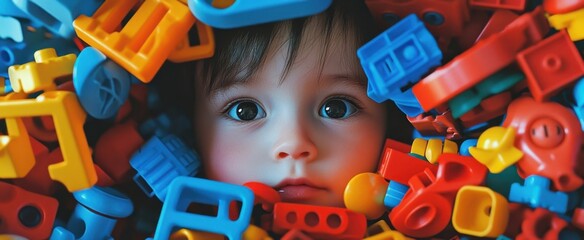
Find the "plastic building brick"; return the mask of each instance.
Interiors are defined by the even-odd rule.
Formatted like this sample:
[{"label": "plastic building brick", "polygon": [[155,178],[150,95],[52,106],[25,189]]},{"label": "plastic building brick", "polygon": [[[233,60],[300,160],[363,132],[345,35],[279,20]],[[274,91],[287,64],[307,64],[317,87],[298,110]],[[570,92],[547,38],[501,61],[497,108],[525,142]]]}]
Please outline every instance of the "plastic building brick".
[{"label": "plastic building brick", "polygon": [[138,8],[130,20],[118,31],[118,26],[124,21],[124,17],[142,1],[135,0],[125,1],[106,0],[91,17],[82,15],[75,19],[73,24],[78,37],[110,58],[143,82],[149,83],[163,63],[187,33],[189,29],[194,23],[195,19],[185,4],[175,0],[145,0]]},{"label": "plastic building brick", "polygon": [[578,0],[546,0],[544,1],[543,2],[543,7],[546,12],[550,14],[558,14],[571,12],[579,9],[584,8],[584,1]]},{"label": "plastic building brick", "polygon": [[26,176],[35,164],[35,158],[30,141],[30,138],[22,121],[20,118],[8,118],[5,119],[8,135],[0,135],[0,176],[3,178],[20,178]]},{"label": "plastic building brick", "polygon": [[271,212],[275,203],[281,202],[281,197],[279,193],[274,189],[268,185],[260,182],[248,182],[242,185],[249,188],[253,191],[254,195],[254,205],[261,204],[263,209],[266,211]]},{"label": "plastic building brick", "polygon": [[254,225],[250,225],[246,230],[243,235],[242,238],[244,240],[273,240],[264,229],[261,228]]},{"label": "plastic building brick", "polygon": [[530,92],[537,101],[542,101],[547,100],[552,96],[557,94],[561,89],[566,87],[579,78],[584,75],[584,62],[578,51],[570,39],[567,32],[563,30],[545,39],[533,46],[521,52],[517,56],[517,61],[526,75],[526,77]]},{"label": "plastic building brick", "polygon": [[369,219],[378,219],[386,210],[383,201],[389,183],[381,176],[375,173],[361,173],[356,175],[348,182],[344,192],[344,202],[346,208],[352,211],[364,214]]},{"label": "plastic building brick", "polygon": [[577,208],[573,210],[572,222],[571,220],[572,225],[576,227],[581,230],[584,230],[584,208]]},{"label": "plastic building brick", "polygon": [[483,40],[498,32],[502,31],[503,29],[517,18],[520,16],[515,13],[508,10],[497,10],[493,12],[493,13],[487,23],[483,27],[481,32],[477,38],[475,43],[481,40]]},{"label": "plastic building brick", "polygon": [[413,92],[424,110],[428,111],[439,106],[459,94],[467,90],[489,76],[499,71],[513,62],[517,53],[542,39],[549,30],[549,26],[541,8],[537,8],[533,11],[522,15],[513,22],[501,32],[493,35],[486,39],[477,43],[471,48],[459,55],[447,64],[439,68],[431,74],[413,86]]},{"label": "plastic building brick", "polygon": [[59,202],[54,198],[30,192],[16,186],[0,181],[0,191],[3,195],[0,199],[0,218],[2,221],[0,224],[0,234],[7,233],[20,235],[29,239],[45,239],[49,237],[56,215]]},{"label": "plastic building brick", "polygon": [[491,127],[482,133],[480,136],[476,147],[471,147],[468,149],[471,155],[478,161],[485,165],[491,173],[499,173],[508,167],[514,164],[523,157],[523,152],[522,152],[514,146],[515,140],[515,131],[513,128],[497,127]]},{"label": "plastic building brick", "polygon": [[144,140],[136,130],[136,123],[133,121],[127,121],[127,122],[113,126],[103,133],[97,142],[94,147],[94,157],[95,163],[101,167],[115,182],[123,182],[129,178],[132,171],[131,166],[129,162],[133,154],[144,144]]},{"label": "plastic building brick", "polygon": [[24,37],[23,38],[24,33],[20,30],[22,29],[21,22],[17,19],[13,17],[8,17],[0,15],[0,25],[4,27],[3,28],[0,32],[0,39],[10,39],[15,42],[22,42]]},{"label": "plastic building brick", "polygon": [[571,41],[578,41],[584,39],[584,8],[583,6],[581,9],[572,12],[561,14],[557,14],[549,16],[548,19],[552,27],[558,30],[566,29],[569,34]]},{"label": "plastic building brick", "polygon": [[427,140],[416,138],[412,144],[412,149],[410,152],[424,157],[431,163],[436,163],[439,156],[443,153],[457,153],[458,147],[456,143],[449,140],[445,140],[443,145],[443,141],[439,139],[431,139]]},{"label": "plastic building brick", "polygon": [[545,209],[541,208],[537,208],[533,210],[528,210],[524,213],[524,217],[521,226],[521,232],[515,239],[519,240],[538,239],[562,239],[560,237],[560,233],[568,227],[568,223],[564,220],[555,214]]},{"label": "plastic building brick", "polygon": [[10,1],[0,1],[0,16],[7,16],[23,18],[27,18],[28,15],[20,10],[13,2],[9,0]]},{"label": "plastic building brick", "polygon": [[467,129],[471,128],[486,122],[502,115],[506,112],[507,106],[511,103],[512,99],[512,94],[508,91],[488,97],[481,101],[479,105],[463,115],[459,117],[462,126]]},{"label": "plastic building brick", "polygon": [[188,5],[194,15],[202,22],[216,28],[234,28],[282,20],[308,16],[321,12],[328,8],[332,2],[332,0],[313,1],[309,0],[285,0],[277,1],[263,0],[259,1],[243,0],[236,0],[226,8],[218,5],[213,6],[212,1],[204,0],[188,0]]},{"label": "plastic building brick", "polygon": [[0,101],[0,118],[5,118],[28,117],[49,115],[53,118],[60,145],[64,159],[62,162],[48,166],[51,179],[59,181],[65,185],[70,192],[90,187],[97,181],[97,178],[83,127],[86,115],[77,100],[75,94],[67,91],[50,91],[41,94],[35,99],[21,99],[5,101]]},{"label": "plastic building brick", "polygon": [[584,164],[577,160],[582,142],[582,131],[577,118],[569,109],[557,103],[549,102],[539,103],[529,97],[522,97],[515,100],[509,105],[506,118],[503,123],[503,127],[512,127],[517,131],[515,145],[524,153],[524,157],[516,163],[521,176],[538,175],[551,179],[555,188],[560,191],[569,192],[577,189],[583,184],[582,173],[584,173]]},{"label": "plastic building brick", "polygon": [[82,14],[87,15],[92,15],[102,1],[100,0],[79,1],[71,0],[55,0],[51,1],[37,0],[11,0],[15,5],[26,14],[27,17],[41,24],[52,32],[64,38],[69,39],[74,36],[74,30],[72,24],[74,19]]},{"label": "plastic building brick", "polygon": [[526,0],[470,0],[469,3],[470,6],[475,8],[488,9],[492,9],[496,10],[501,9],[506,9],[510,10],[523,11],[525,8],[526,4]]},{"label": "plastic building brick", "polygon": [[[37,160],[34,167],[31,170],[25,177],[12,180],[14,184],[21,187],[33,192],[45,195],[52,195],[56,189],[55,182],[51,180],[49,174],[48,170],[48,166],[62,161],[63,160],[60,148],[56,148],[49,153],[48,150],[44,152],[35,153],[35,157]],[[45,147],[37,145],[39,144],[43,145],[32,138],[31,138],[31,143],[33,146],[33,150],[34,148]]]},{"label": "plastic building brick", "polygon": [[556,192],[550,191],[550,180],[540,176],[532,175],[525,179],[524,187],[517,183],[512,184],[509,196],[509,200],[515,202],[527,204],[533,208],[545,208],[551,211],[559,213],[566,213],[568,202],[568,194],[561,192]]},{"label": "plastic building brick", "polygon": [[78,61],[75,63],[73,77],[74,86],[80,102],[88,114],[98,119],[106,119],[114,116],[128,97],[130,88],[131,75],[125,70],[112,61],[107,59],[107,57],[94,48],[88,46],[79,54]]},{"label": "plastic building brick", "polygon": [[379,220],[379,221],[369,226],[367,230],[367,237],[363,239],[366,240],[388,240],[386,239],[395,240],[413,240],[413,239],[406,237],[402,234],[397,231],[393,231],[384,220]]},{"label": "plastic building brick", "polygon": [[200,165],[200,160],[196,153],[184,144],[182,140],[174,135],[168,135],[163,137],[154,136],[138,149],[130,159],[130,164],[137,172],[133,179],[140,188],[150,197],[156,195],[162,202],[165,199],[168,187],[174,178],[181,176],[193,176],[198,172]]},{"label": "plastic building brick", "polygon": [[503,196],[486,187],[474,186],[464,186],[457,193],[453,211],[452,222],[454,227],[459,233],[482,237],[496,237],[504,233],[509,217],[508,202]]},{"label": "plastic building brick", "polygon": [[476,147],[477,143],[478,143],[478,139],[467,139],[462,142],[462,143],[459,150],[459,154],[463,155],[464,156],[471,156],[469,150],[470,147]]},{"label": "plastic building brick", "polygon": [[214,240],[222,240],[226,239],[222,235],[218,234],[191,230],[183,228],[175,232],[171,235],[169,239],[172,240],[197,240],[201,239]]},{"label": "plastic building brick", "polygon": [[[246,187],[203,179],[183,176],[180,176],[175,178],[169,187],[167,196],[164,202],[156,230],[154,238],[156,240],[168,239],[171,234],[171,230],[177,228],[184,228],[221,234],[226,236],[230,239],[240,239],[244,231],[248,228],[251,217],[253,206],[253,194],[251,190]],[[200,214],[187,212],[186,211],[190,203],[199,203],[218,206],[217,216],[208,216]],[[229,206],[232,201],[240,202],[242,204],[240,214],[238,219],[232,220],[229,217]]]},{"label": "plastic building brick", "polygon": [[292,229],[282,236],[281,240],[311,240],[314,239],[310,237],[301,231],[297,229]]},{"label": "plastic building brick", "polygon": [[178,44],[177,48],[169,55],[168,59],[173,62],[184,62],[197,60],[213,56],[215,49],[215,42],[214,37],[213,30],[210,26],[206,25],[200,21],[196,21],[195,26],[197,31],[197,35],[199,40],[199,44],[194,46],[190,45],[189,36],[186,36],[183,41]]},{"label": "plastic building brick", "polygon": [[426,161],[419,159],[408,154],[394,149],[390,146],[386,146],[383,151],[378,168],[377,173],[387,180],[390,181],[396,181],[402,184],[407,184],[408,180],[413,176],[421,172],[425,170],[423,169],[429,168],[435,171],[437,170],[438,166],[432,164]]},{"label": "plastic building brick", "polygon": [[574,112],[579,120],[583,131],[584,131],[584,77],[582,77],[576,84],[574,87],[572,96],[573,94],[574,101],[572,105],[572,108]]},{"label": "plastic building brick", "polygon": [[367,226],[365,215],[353,212],[344,208],[329,207],[323,206],[317,206],[289,203],[277,203],[274,207],[274,219],[272,229],[275,233],[284,233],[289,230],[297,229],[302,231],[311,237],[324,239],[329,238],[356,239],[361,238],[365,235]]},{"label": "plastic building brick", "polygon": [[390,181],[385,194],[384,201],[384,205],[388,208],[393,208],[397,206],[402,200],[409,188],[408,186],[395,181]]},{"label": "plastic building brick", "polygon": [[517,168],[515,164],[505,169],[501,172],[497,174],[489,173],[486,178],[485,185],[495,191],[507,198],[509,194],[511,189],[511,185],[515,183],[523,184],[524,179],[519,176],[517,172]]},{"label": "plastic building brick", "polygon": [[510,88],[520,81],[524,79],[524,75],[521,73],[509,68],[506,68],[481,81],[476,85],[454,97],[448,103],[450,109],[454,118],[458,118],[477,106],[479,106],[482,100],[488,97],[502,92]]},{"label": "plastic building brick", "polygon": [[73,66],[77,57],[73,54],[69,54],[64,56],[57,57],[55,49],[50,48],[39,50],[34,53],[35,62],[28,63],[23,65],[18,65],[12,66],[8,69],[12,87],[15,92],[20,92],[31,93],[43,90],[53,90],[56,88],[55,79],[66,76],[71,75],[73,71]]},{"label": "plastic building brick", "polygon": [[461,128],[458,123],[454,119],[450,111],[445,111],[445,112],[435,115],[424,113],[414,117],[407,117],[408,121],[414,126],[414,128],[424,135],[428,135],[432,136],[437,135],[446,136],[447,139],[454,140],[461,138]]},{"label": "plastic building brick", "polygon": [[421,77],[433,67],[438,66],[442,58],[442,54],[435,40],[416,16],[412,14],[405,18],[395,25],[382,33],[358,49],[357,54],[365,72],[369,80],[367,91],[369,97],[379,103],[389,99],[393,100],[400,109],[408,116],[414,116],[424,113],[416,99],[411,92],[411,86],[417,82]]},{"label": "plastic building brick", "polygon": [[74,211],[68,221],[66,228],[58,226],[54,229],[50,239],[87,239],[91,238],[100,239],[110,239],[118,218],[124,218],[129,216],[133,211],[134,207],[130,199],[122,193],[112,188],[104,188],[97,186],[75,192],[73,194],[78,203]]}]

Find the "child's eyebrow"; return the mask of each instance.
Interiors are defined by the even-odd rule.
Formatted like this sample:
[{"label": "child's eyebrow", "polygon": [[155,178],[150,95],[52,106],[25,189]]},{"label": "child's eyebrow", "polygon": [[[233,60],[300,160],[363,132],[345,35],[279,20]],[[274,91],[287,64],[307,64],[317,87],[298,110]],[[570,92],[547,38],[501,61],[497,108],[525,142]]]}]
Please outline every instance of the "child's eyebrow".
[{"label": "child's eyebrow", "polygon": [[325,83],[332,83],[353,86],[366,89],[367,85],[367,81],[363,78],[356,75],[342,74],[323,74],[321,78]]}]

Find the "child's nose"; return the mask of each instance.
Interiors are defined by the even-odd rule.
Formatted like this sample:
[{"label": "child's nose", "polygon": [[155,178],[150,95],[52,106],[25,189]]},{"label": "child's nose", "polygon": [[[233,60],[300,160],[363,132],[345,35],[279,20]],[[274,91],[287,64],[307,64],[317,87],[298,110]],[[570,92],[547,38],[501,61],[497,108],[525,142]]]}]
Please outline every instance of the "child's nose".
[{"label": "child's nose", "polygon": [[292,133],[285,138],[280,141],[275,145],[273,154],[275,160],[282,160],[288,158],[296,160],[312,161],[316,158],[318,153],[315,145],[311,139],[307,136],[301,133]]}]

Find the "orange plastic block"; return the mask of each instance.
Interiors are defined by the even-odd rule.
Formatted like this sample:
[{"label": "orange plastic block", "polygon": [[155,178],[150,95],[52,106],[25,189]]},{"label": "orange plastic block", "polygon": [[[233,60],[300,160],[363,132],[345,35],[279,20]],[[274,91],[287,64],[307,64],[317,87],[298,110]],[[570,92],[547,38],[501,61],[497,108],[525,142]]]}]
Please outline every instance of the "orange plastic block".
[{"label": "orange plastic block", "polygon": [[199,41],[199,45],[192,46],[190,45],[189,34],[179,43],[177,47],[170,55],[168,59],[173,62],[183,62],[192,61],[212,57],[214,53],[215,49],[215,43],[213,31],[212,27],[209,26],[200,21],[197,20],[195,24]]},{"label": "orange plastic block", "polygon": [[353,212],[344,208],[307,205],[290,203],[276,203],[274,207],[274,220],[272,230],[276,233],[282,234],[289,230],[296,229],[302,231],[311,237],[327,239],[333,238],[352,239],[360,239],[366,234],[366,217],[362,214]]},{"label": "orange plastic block", "polygon": [[[111,0],[106,0],[92,17],[81,15],[73,23],[77,35],[84,41],[97,49],[123,67],[140,80],[146,83],[150,82],[163,63],[184,39],[195,20],[187,5],[177,0],[129,0],[125,1]],[[139,6],[130,20],[119,31],[118,29],[127,14]]]},{"label": "orange plastic block", "polygon": [[344,199],[345,207],[349,210],[364,214],[369,219],[375,219],[380,217],[387,210],[384,204],[384,198],[389,184],[381,175],[374,173],[360,173],[352,178],[348,183],[344,191]]},{"label": "orange plastic block", "polygon": [[[93,186],[97,182],[97,177],[83,127],[86,116],[86,114],[79,103],[75,94],[67,91],[49,91],[40,95],[35,99],[21,99],[0,101],[0,118],[8,119],[22,117],[31,117],[49,115],[53,118],[60,146],[64,157],[64,161],[49,166],[49,172],[51,179],[62,182],[70,192],[75,191]],[[11,132],[8,132],[8,136],[11,136]]]},{"label": "orange plastic block", "polygon": [[488,77],[512,63],[515,59],[516,54],[520,51],[532,45],[542,39],[549,30],[549,25],[542,9],[538,7],[532,12],[524,14],[518,18],[502,31],[476,44],[471,48],[459,55],[447,64],[439,68],[431,74],[423,79],[415,85],[412,90],[424,111],[429,111],[439,106]]},{"label": "orange plastic block", "polygon": [[460,131],[461,132],[459,124],[454,120],[450,111],[447,111],[435,116],[429,115],[424,113],[417,116],[413,117],[406,116],[409,122],[423,135],[428,135],[432,136],[439,135],[445,136],[447,139],[454,140],[462,138]]},{"label": "orange plastic block", "polygon": [[506,229],[509,216],[508,201],[500,194],[495,192],[487,187],[473,186],[468,185],[461,188],[457,193],[453,211],[452,222],[455,229],[460,233],[481,237],[489,237],[494,238],[502,234]]},{"label": "orange plastic block", "polygon": [[249,226],[243,234],[242,239],[245,240],[273,240],[268,234],[265,230],[257,226],[250,224]]},{"label": "orange plastic block", "polygon": [[54,48],[48,48],[46,49],[39,50],[34,53],[35,62],[32,62],[21,65],[9,66],[8,71],[12,87],[15,92],[20,92],[31,93],[41,91],[53,90],[56,88],[55,79],[62,77],[72,75],[73,71],[73,67],[76,60],[76,54],[70,54],[58,57]]},{"label": "orange plastic block", "polygon": [[526,76],[527,82],[531,93],[537,101],[544,101],[555,95],[561,90],[584,75],[584,62],[577,49],[571,40],[567,32],[563,30],[545,39],[533,46],[521,52],[517,56],[517,60]]}]

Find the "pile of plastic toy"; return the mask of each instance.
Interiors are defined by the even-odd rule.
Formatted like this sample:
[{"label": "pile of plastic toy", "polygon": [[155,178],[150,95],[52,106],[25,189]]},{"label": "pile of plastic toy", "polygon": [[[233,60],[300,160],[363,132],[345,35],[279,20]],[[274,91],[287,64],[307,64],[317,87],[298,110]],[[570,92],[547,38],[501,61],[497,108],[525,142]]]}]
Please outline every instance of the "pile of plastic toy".
[{"label": "pile of plastic toy", "polygon": [[[493,0],[364,0],[380,27],[387,30],[360,48],[357,54],[369,80],[368,95],[377,102],[394,101],[417,131],[412,145],[387,139],[376,173],[362,173],[351,179],[345,191],[345,208],[323,207],[280,202],[278,192],[262,183],[252,182],[239,186],[195,177],[200,165],[197,154],[189,147],[189,119],[182,113],[162,107],[155,84],[150,83],[166,61],[181,63],[206,58],[214,54],[213,28],[232,28],[311,15],[325,10],[333,0],[0,0],[0,226],[0,239],[261,239],[398,239],[421,238],[452,239],[492,238],[503,239],[584,239],[584,0],[503,1]],[[188,38],[195,30],[197,37],[196,46]]]}]

